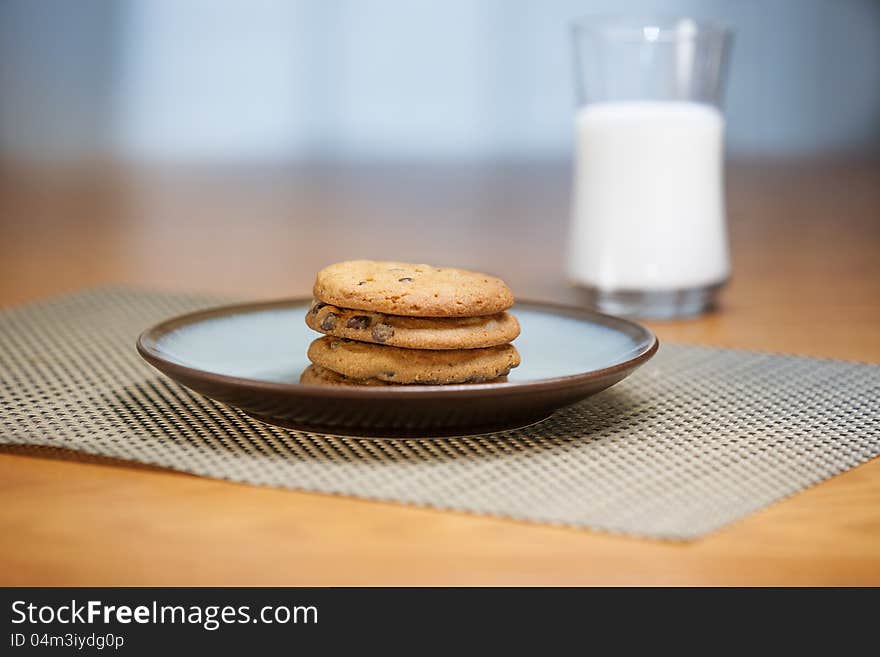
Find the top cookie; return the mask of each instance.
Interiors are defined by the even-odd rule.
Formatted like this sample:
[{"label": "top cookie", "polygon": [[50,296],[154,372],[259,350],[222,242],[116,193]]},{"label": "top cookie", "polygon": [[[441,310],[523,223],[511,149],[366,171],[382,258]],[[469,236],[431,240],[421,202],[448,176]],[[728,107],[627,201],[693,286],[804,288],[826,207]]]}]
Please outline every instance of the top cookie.
[{"label": "top cookie", "polygon": [[314,287],[314,296],[322,302],[346,308],[414,317],[469,317],[495,314],[512,306],[514,301],[511,291],[501,279],[486,274],[458,269],[400,262],[357,260],[333,264],[318,272]]}]

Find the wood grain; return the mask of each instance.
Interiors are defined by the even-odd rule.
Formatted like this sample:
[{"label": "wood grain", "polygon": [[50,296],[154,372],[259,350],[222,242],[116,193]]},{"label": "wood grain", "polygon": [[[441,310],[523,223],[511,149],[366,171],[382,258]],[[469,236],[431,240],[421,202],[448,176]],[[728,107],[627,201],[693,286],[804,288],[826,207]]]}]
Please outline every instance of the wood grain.
[{"label": "wood grain", "polygon": [[[880,584],[880,461],[875,460],[693,543],[679,545],[337,497],[245,486],[113,463],[96,463],[9,453],[0,456],[0,584],[317,584]],[[52,176],[0,171],[0,305],[11,305],[96,284],[127,283],[171,290],[200,290],[267,298],[307,293],[315,270],[329,261],[352,257],[424,260],[486,269],[505,277],[519,296],[577,302],[577,294],[565,285],[561,263],[567,214],[568,170],[563,164],[468,166],[309,166],[244,171],[152,171]],[[693,320],[650,324],[664,342],[689,342],[880,362],[880,164],[873,162],[793,163],[741,163],[731,168],[728,191],[734,274],[719,313]]]}]

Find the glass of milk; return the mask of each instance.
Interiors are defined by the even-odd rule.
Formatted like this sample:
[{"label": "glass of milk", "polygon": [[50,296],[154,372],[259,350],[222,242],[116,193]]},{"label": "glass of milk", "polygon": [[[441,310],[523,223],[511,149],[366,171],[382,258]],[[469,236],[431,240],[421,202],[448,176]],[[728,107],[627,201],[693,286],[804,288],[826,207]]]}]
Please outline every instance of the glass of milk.
[{"label": "glass of milk", "polygon": [[699,314],[713,308],[718,292],[730,275],[723,192],[723,148],[724,120],[720,107],[731,36],[727,29],[686,18],[582,20],[573,26],[578,106],[575,118],[576,143],[572,216],[567,271],[572,282],[584,290],[588,303],[606,313],[670,319]]}]

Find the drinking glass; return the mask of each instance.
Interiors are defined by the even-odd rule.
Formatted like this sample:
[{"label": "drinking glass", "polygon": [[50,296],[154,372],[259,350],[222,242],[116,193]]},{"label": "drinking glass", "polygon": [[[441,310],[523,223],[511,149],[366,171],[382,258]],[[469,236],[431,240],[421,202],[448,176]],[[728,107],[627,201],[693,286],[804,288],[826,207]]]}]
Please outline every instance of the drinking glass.
[{"label": "drinking glass", "polygon": [[604,312],[640,317],[671,318],[698,314],[711,309],[730,272],[723,193],[723,155],[724,121],[721,105],[731,34],[727,28],[687,18],[612,18],[583,20],[572,26],[578,105],[574,121],[576,139],[572,211],[567,269],[571,281],[584,290],[587,303]]}]

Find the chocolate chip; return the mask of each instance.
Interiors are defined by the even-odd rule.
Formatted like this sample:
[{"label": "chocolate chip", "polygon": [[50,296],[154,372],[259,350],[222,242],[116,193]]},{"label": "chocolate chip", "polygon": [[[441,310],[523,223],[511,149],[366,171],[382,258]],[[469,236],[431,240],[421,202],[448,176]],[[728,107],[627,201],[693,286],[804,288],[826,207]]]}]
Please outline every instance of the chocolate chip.
[{"label": "chocolate chip", "polygon": [[399,282],[412,282],[413,280],[413,279],[409,277],[406,277],[398,279]]},{"label": "chocolate chip", "polygon": [[367,281],[361,281],[356,285],[360,286],[363,285],[367,283]]},{"label": "chocolate chip", "polygon": [[337,315],[331,312],[327,314],[324,318],[321,323],[321,329],[329,331],[335,329],[337,319]]},{"label": "chocolate chip", "polygon": [[354,316],[349,319],[346,324],[347,327],[353,329],[365,329],[369,327],[371,323],[370,317],[363,315],[358,316]]},{"label": "chocolate chip", "polygon": [[311,312],[313,313],[311,314],[317,314],[321,309],[327,305],[328,304],[326,304],[322,302],[316,302],[312,308]]},{"label": "chocolate chip", "polygon": [[386,378],[394,378],[396,375],[396,373],[392,371],[387,371],[383,373]]},{"label": "chocolate chip", "polygon": [[383,343],[394,336],[394,328],[388,324],[378,323],[373,328],[371,334],[373,339],[378,342]]}]

